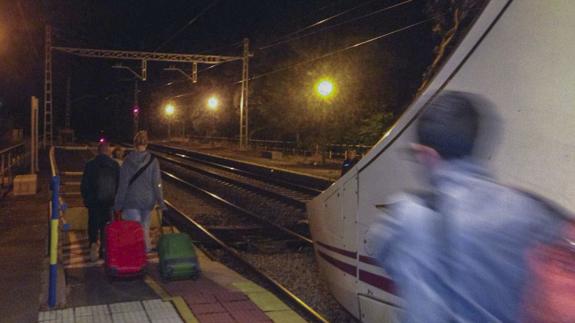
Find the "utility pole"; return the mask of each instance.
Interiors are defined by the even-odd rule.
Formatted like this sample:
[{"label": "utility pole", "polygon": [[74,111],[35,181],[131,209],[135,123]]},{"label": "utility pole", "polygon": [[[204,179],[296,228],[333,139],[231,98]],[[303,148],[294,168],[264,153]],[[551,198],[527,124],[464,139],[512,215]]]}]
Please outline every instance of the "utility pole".
[{"label": "utility pole", "polygon": [[34,174],[39,171],[38,164],[38,143],[39,145],[38,138],[38,111],[39,107],[38,98],[32,95],[31,100],[31,122],[30,135],[31,139],[30,152],[31,161],[30,166],[30,174]]},{"label": "utility pole", "polygon": [[249,39],[244,38],[243,43],[243,54],[242,61],[243,65],[242,70],[241,93],[240,104],[240,149],[243,150],[247,149],[248,143],[248,135],[249,137],[248,128],[248,94],[249,64]]}]

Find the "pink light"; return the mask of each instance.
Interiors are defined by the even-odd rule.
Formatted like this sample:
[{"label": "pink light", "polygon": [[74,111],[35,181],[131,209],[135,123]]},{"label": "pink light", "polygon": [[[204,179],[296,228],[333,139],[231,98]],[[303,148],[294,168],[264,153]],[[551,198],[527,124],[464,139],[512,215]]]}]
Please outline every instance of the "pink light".
[{"label": "pink light", "polygon": [[99,142],[102,143],[106,142],[105,141],[105,139],[104,138],[100,138]]},{"label": "pink light", "polygon": [[135,114],[139,113],[139,108],[134,108],[133,111],[134,115]]}]

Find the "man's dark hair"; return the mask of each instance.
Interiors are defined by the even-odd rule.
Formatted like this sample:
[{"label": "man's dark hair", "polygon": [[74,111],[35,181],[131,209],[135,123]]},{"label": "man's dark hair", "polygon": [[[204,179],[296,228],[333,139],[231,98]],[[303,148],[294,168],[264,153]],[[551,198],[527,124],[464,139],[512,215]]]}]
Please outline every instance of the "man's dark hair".
[{"label": "man's dark hair", "polygon": [[479,114],[476,107],[473,103],[469,96],[461,92],[445,91],[432,100],[419,119],[417,127],[417,135],[420,144],[428,146],[435,149],[444,159],[450,159],[461,158],[470,155],[473,149],[479,126]]}]

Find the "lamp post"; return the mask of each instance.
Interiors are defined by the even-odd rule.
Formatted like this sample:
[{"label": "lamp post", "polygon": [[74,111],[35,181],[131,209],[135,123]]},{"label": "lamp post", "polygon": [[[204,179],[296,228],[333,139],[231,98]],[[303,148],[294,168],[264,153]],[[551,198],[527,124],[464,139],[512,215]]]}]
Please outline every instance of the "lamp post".
[{"label": "lamp post", "polygon": [[[219,106],[219,101],[217,97],[216,96],[212,96],[208,98],[207,103],[207,107],[211,112],[212,116],[212,138],[213,136],[214,137],[216,128],[216,116],[215,114]],[[212,139],[212,146],[215,142],[215,139],[213,138]]]},{"label": "lamp post", "polygon": [[169,103],[164,107],[164,113],[168,120],[168,139],[171,140],[171,124],[173,116],[175,113],[175,107],[173,104]]},{"label": "lamp post", "polygon": [[325,165],[326,159],[327,137],[325,133],[326,129],[327,114],[327,110],[326,106],[328,101],[332,98],[335,93],[335,87],[333,82],[328,79],[321,79],[316,83],[315,88],[316,92],[320,99],[320,136],[320,146],[321,152],[322,164]]}]

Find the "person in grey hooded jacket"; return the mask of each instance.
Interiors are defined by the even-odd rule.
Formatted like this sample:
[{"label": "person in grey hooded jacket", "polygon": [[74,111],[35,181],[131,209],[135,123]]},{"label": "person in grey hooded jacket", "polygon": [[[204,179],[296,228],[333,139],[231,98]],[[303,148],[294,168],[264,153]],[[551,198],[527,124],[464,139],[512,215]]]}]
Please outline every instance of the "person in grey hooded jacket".
[{"label": "person in grey hooded jacket", "polygon": [[[151,247],[149,233],[151,213],[157,203],[163,211],[166,208],[163,199],[161,180],[161,175],[158,161],[147,149],[148,139],[146,131],[139,131],[134,138],[134,144],[135,150],[130,153],[125,159],[120,169],[120,176],[118,190],[115,200],[114,210],[122,212],[122,216],[124,220],[136,221],[141,223],[145,234],[146,248],[149,253]],[[139,174],[137,174],[140,169],[145,169]]]}]

